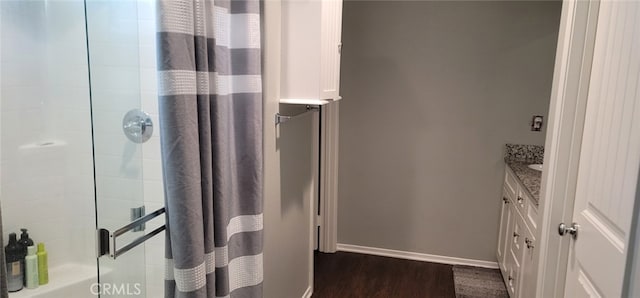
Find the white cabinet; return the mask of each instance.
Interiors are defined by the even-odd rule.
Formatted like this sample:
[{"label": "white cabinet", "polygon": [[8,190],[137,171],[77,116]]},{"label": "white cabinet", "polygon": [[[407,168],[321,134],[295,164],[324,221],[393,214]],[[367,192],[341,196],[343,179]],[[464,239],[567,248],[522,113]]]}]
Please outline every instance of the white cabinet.
[{"label": "white cabinet", "polygon": [[507,166],[501,208],[501,213],[498,245],[496,254],[501,272],[510,297],[535,297],[536,274],[537,267],[534,261],[534,250],[536,245],[537,217],[537,208],[527,191],[508,166]]},{"label": "white cabinet", "polygon": [[341,42],[342,0],[283,0],[282,5],[282,58],[281,103],[305,104],[316,105],[328,103],[340,99],[339,90]]}]

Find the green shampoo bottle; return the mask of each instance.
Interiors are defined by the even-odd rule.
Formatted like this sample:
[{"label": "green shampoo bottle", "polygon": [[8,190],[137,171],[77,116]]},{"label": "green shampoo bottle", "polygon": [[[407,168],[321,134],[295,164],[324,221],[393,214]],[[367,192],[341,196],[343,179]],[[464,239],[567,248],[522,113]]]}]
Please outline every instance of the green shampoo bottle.
[{"label": "green shampoo bottle", "polygon": [[37,248],[38,276],[39,281],[39,285],[43,285],[47,284],[49,280],[48,277],[48,258],[47,253],[45,249],[44,243],[38,243]]}]

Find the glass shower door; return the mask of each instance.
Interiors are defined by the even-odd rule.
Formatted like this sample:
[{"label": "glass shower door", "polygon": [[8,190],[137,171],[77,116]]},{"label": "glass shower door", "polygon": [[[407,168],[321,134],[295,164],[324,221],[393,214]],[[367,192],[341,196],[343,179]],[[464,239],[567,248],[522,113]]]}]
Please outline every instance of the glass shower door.
[{"label": "glass shower door", "polygon": [[[91,88],[94,153],[97,227],[114,233],[134,220],[163,207],[162,179],[158,130],[155,55],[154,4],[152,0],[124,1],[85,0]],[[114,250],[119,250],[147,234],[164,225],[164,216],[160,216],[140,227],[133,229],[110,241],[115,245],[108,254],[98,258],[100,277],[100,293],[102,297],[162,297],[163,234],[158,235],[120,254],[114,254]]]}]

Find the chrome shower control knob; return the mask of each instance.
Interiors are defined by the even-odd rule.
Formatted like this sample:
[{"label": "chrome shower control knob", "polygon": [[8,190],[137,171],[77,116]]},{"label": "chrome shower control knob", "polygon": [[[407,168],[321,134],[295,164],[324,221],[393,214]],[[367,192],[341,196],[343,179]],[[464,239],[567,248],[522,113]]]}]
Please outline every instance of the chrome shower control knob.
[{"label": "chrome shower control knob", "polygon": [[135,143],[143,143],[150,139],[153,133],[153,124],[151,118],[149,114],[141,110],[137,109],[133,109],[125,114],[122,123],[124,133],[128,139]]}]

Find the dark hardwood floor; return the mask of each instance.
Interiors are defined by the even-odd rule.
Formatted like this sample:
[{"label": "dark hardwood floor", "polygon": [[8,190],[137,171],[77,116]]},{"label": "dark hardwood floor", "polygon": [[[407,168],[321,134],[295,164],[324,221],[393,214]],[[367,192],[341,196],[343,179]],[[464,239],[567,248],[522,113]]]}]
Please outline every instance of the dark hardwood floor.
[{"label": "dark hardwood floor", "polygon": [[315,257],[315,267],[314,298],[371,297],[391,297],[395,298],[414,297],[455,297],[453,274],[451,265],[406,260],[352,253],[340,252],[333,254],[328,254],[316,252]]}]

